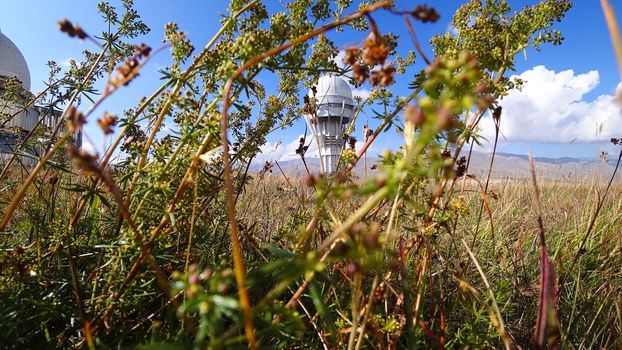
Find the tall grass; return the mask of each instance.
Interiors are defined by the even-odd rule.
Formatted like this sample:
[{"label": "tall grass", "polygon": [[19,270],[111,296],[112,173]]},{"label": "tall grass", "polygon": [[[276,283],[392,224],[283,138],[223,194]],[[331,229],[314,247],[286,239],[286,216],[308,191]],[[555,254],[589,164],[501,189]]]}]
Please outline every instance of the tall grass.
[{"label": "tall grass", "polygon": [[[129,0],[120,11],[105,2],[98,7],[110,29],[100,40],[64,20],[61,29],[71,35],[87,36],[100,46],[99,54],[91,54],[78,72],[69,72],[50,86],[64,88],[65,118],[57,125],[61,137],[51,137],[35,169],[7,167],[3,173],[0,270],[1,344],[7,348],[98,348],[117,347],[160,348],[380,348],[614,348],[622,346],[620,301],[621,271],[620,185],[612,173],[609,181],[564,182],[534,178],[534,184],[493,178],[494,158],[485,178],[471,174],[461,151],[480,141],[477,125],[493,110],[496,123],[504,123],[499,103],[504,94],[522,83],[506,77],[514,65],[514,56],[528,47],[562,43],[561,33],[552,28],[572,5],[566,0],[547,0],[513,13],[504,1],[468,2],[457,11],[452,23],[461,35],[437,35],[430,43],[435,58],[428,55],[416,36],[416,27],[439,19],[435,9],[422,5],[403,11],[387,0],[355,8],[347,3],[289,1],[285,12],[270,13],[262,1],[232,1],[222,26],[198,52],[175,24],[165,27],[173,63],[163,71],[164,84],[117,119],[105,114],[98,120],[104,133],[115,127],[118,132],[103,158],[65,145],[71,133],[96,116],[103,101],[138,82],[141,69],[159,51],[125,42],[147,31]],[[256,173],[248,170],[268,135],[318,107],[312,97],[299,101],[299,93],[325,72],[350,75],[354,83],[369,82],[375,91],[357,106],[358,113],[369,105],[379,107],[375,128],[366,133],[363,148],[344,151],[339,173],[286,177],[277,162]],[[399,150],[384,153],[375,175],[359,179],[351,172],[382,133],[394,127],[405,139]],[[416,50],[402,58],[393,48],[397,41],[374,20],[380,10],[404,22]],[[365,33],[359,46],[346,49],[345,68],[334,63],[338,50],[328,35],[347,26]],[[409,95],[397,97],[391,88],[397,79],[411,81]],[[267,76],[279,81],[278,91],[268,93],[260,81]],[[92,83],[107,75],[104,92],[95,96]],[[125,159],[111,167],[110,162],[121,150]],[[79,96],[91,97],[94,102],[85,108]],[[301,168],[307,169],[301,147]],[[175,126],[164,131],[164,122]]]}]

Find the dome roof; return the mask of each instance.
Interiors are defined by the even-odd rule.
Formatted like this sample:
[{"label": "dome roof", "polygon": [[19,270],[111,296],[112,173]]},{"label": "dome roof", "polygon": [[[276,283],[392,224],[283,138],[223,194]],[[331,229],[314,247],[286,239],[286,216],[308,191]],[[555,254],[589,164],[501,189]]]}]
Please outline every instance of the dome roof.
[{"label": "dome roof", "polygon": [[11,77],[16,76],[22,83],[23,88],[30,91],[30,75],[27,63],[23,55],[14,43],[0,31],[0,77]]},{"label": "dome roof", "polygon": [[315,112],[316,116],[320,118],[338,118],[343,124],[348,123],[350,119],[354,114],[354,102],[352,96],[352,91],[350,86],[343,78],[333,75],[325,75],[319,79],[316,87],[317,91],[314,97],[313,90],[309,91],[309,97],[315,98],[317,108]]},{"label": "dome roof", "polygon": [[[352,106],[353,104],[351,87],[349,85],[344,79],[334,75],[323,75],[318,81],[316,86],[317,90],[315,97],[319,105],[330,103],[335,103],[342,104],[345,102],[346,105]],[[308,95],[313,98],[313,93],[311,90]]]}]

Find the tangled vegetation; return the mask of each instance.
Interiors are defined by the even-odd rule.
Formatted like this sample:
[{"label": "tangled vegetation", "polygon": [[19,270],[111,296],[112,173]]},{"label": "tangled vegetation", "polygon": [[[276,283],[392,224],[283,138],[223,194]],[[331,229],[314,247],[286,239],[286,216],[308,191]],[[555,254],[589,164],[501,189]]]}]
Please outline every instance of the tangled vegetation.
[{"label": "tangled vegetation", "polygon": [[[150,31],[129,0],[117,8],[105,2],[97,6],[110,30],[96,35],[64,19],[59,29],[72,37],[91,41],[100,52],[88,52],[66,72],[52,62],[48,89],[25,104],[39,103],[63,109],[63,118],[48,140],[29,136],[1,173],[2,235],[0,261],[0,348],[137,348],[141,349],[318,348],[331,349],[470,348],[619,348],[622,344],[622,250],[619,188],[615,182],[574,184],[537,181],[534,170],[533,184],[494,181],[469,174],[469,149],[481,141],[478,125],[482,118],[493,118],[498,131],[504,115],[498,101],[523,82],[509,77],[516,55],[528,48],[562,44],[562,34],[553,27],[572,6],[569,0],[548,0],[514,11],[502,0],[469,0],[453,16],[452,25],[458,34],[440,33],[429,42],[435,57],[426,57],[415,31],[443,15],[425,4],[400,11],[388,0],[354,3],[344,0],[288,0],[281,12],[271,13],[264,1],[231,0],[219,30],[208,43],[191,43],[176,24],[167,24],[165,32],[173,63],[162,70],[163,84],[118,117],[99,109],[103,100],[140,80],[138,73],[159,50],[128,44]],[[260,174],[248,171],[268,135],[291,124],[304,113],[313,115],[316,100],[299,97],[326,71],[350,77],[354,86],[368,81],[374,88],[368,99],[358,101],[357,110],[378,105],[377,128],[365,127],[364,145],[356,151],[354,139],[344,151],[339,172],[331,175],[310,173],[304,178],[288,178],[269,162]],[[372,143],[392,128],[405,136],[400,150],[384,153],[376,175],[359,179],[351,174]],[[71,134],[93,119],[114,140],[102,156],[71,147]],[[382,11],[403,22],[414,43],[406,56],[397,55],[397,38],[373,20]],[[327,33],[347,27],[360,31],[361,46],[346,48],[343,65],[334,61],[340,50]],[[40,150],[35,168],[17,165],[27,150]],[[399,96],[392,88],[396,80],[410,82],[409,96]],[[278,81],[275,91],[265,88],[262,78]],[[297,152],[305,165],[305,139]],[[110,162],[121,151],[123,162]],[[103,92],[94,88],[104,78]],[[165,121],[175,127],[163,129]]]}]

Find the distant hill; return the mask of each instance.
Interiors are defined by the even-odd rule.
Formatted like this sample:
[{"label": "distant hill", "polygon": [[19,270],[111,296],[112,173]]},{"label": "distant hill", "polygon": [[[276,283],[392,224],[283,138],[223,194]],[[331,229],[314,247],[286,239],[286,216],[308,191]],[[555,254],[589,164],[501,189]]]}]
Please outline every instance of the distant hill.
[{"label": "distant hill", "polygon": [[[539,163],[557,164],[572,163],[596,164],[600,164],[600,162],[594,159],[577,158],[567,157],[554,158],[542,157],[534,157],[535,161]],[[509,157],[514,157],[526,160],[528,160],[528,155],[519,155],[508,153],[498,152],[496,156]]]},{"label": "distant hill", "polygon": [[[613,170],[615,163],[610,162],[606,164],[594,159],[589,159],[566,157],[555,158],[541,157],[535,157],[537,173],[540,178],[554,180],[581,181],[598,176],[605,178],[609,177]],[[527,155],[521,155],[506,153],[496,153],[492,175],[493,179],[505,179],[509,178],[522,179],[530,178],[530,167]],[[483,176],[487,173],[491,157],[491,153],[473,151],[469,168],[469,173],[478,176]],[[306,176],[306,170],[301,160],[278,161],[285,174],[290,177]],[[310,158],[306,160],[309,170],[313,173],[320,173],[320,164],[318,158]],[[379,162],[379,157],[368,157],[367,162],[368,167],[367,172],[368,176],[375,174],[378,170],[372,170],[371,166]],[[365,171],[362,160],[354,169],[354,175],[363,176]],[[256,172],[260,171],[264,164],[252,164],[251,171]],[[273,165],[273,174],[280,174],[278,167]],[[467,156],[468,152],[463,152],[463,156]]]}]

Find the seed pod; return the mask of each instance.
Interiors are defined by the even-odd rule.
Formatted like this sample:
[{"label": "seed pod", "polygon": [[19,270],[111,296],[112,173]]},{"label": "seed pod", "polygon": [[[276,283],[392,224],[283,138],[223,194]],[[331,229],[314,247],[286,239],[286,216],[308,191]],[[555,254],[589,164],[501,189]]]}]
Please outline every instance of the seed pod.
[{"label": "seed pod", "polygon": [[405,119],[410,122],[411,122],[416,126],[421,126],[425,120],[424,115],[421,109],[411,104],[408,104],[405,109],[404,114]]},{"label": "seed pod", "polygon": [[353,262],[351,262],[347,265],[346,270],[346,271],[349,277],[353,277],[356,273],[360,273],[361,270],[359,265]]},{"label": "seed pod", "polygon": [[335,256],[345,256],[349,250],[350,249],[349,245],[345,242],[341,241],[338,241],[335,245],[333,251],[335,254]]},{"label": "seed pod", "polygon": [[305,183],[308,187],[312,187],[315,186],[316,182],[316,179],[314,175],[312,174],[307,174],[305,177]]}]

